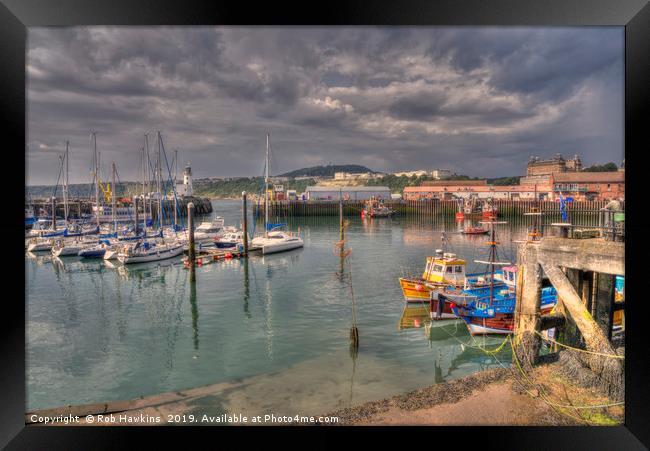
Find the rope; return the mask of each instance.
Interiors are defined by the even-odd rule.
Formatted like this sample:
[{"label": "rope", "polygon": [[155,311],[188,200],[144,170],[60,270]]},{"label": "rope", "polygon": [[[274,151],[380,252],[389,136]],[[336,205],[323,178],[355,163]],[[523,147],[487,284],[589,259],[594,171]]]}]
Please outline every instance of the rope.
[{"label": "rope", "polygon": [[551,338],[543,336],[539,331],[535,331],[535,333],[545,340],[568,349],[585,353],[602,356],[607,357],[620,359],[624,359],[626,357],[620,355],[612,354],[598,353],[600,352],[586,350],[577,348],[558,342]]},{"label": "rope", "polygon": [[[541,389],[538,388],[541,399],[546,403],[551,406],[562,408],[585,409],[605,408],[617,406],[626,404],[624,402],[617,402],[608,404],[592,405],[586,405],[580,406],[560,404],[550,401]],[[519,371],[528,383],[535,385],[526,374],[523,369],[515,352],[512,353],[517,367]],[[510,336],[508,337],[511,341],[511,344],[514,345]],[[588,421],[584,419],[580,419],[583,421]],[[567,413],[561,412],[565,414]]]}]

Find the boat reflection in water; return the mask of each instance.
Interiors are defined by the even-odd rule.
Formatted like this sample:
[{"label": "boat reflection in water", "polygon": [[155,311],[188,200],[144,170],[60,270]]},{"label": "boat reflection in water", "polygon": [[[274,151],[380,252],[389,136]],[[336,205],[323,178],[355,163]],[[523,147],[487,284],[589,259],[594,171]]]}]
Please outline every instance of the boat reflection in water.
[{"label": "boat reflection in water", "polygon": [[418,332],[419,339],[427,339],[429,346],[435,351],[434,364],[434,382],[439,383],[475,372],[477,365],[482,369],[500,367],[504,365],[508,366],[511,359],[509,354],[510,350],[506,345],[497,355],[491,355],[484,350],[489,349],[496,349],[502,342],[502,337],[491,337],[483,336],[479,338],[471,337],[464,326],[463,321],[459,319],[440,321],[431,321],[428,304],[421,304],[411,303],[404,306],[398,325],[398,331],[406,331],[412,329],[422,329],[422,336]]}]

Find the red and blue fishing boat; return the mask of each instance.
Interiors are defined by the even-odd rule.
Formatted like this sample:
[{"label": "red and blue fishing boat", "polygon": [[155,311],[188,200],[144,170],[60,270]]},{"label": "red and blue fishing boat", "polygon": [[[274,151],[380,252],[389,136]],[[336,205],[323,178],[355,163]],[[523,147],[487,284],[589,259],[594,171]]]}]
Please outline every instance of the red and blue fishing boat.
[{"label": "red and blue fishing boat", "polygon": [[[461,290],[457,293],[447,292],[438,294],[439,301],[449,302],[452,313],[462,319],[472,335],[497,334],[509,334],[514,332],[514,315],[516,303],[516,279],[517,267],[512,265],[508,262],[497,262],[497,245],[494,222],[490,222],[491,227],[490,256],[489,261],[475,261],[488,264],[490,283],[488,287],[477,287]],[[553,309],[557,302],[557,292],[553,286],[542,288],[541,303],[541,314],[547,314]],[[496,266],[504,266],[500,272],[494,270]]]}]

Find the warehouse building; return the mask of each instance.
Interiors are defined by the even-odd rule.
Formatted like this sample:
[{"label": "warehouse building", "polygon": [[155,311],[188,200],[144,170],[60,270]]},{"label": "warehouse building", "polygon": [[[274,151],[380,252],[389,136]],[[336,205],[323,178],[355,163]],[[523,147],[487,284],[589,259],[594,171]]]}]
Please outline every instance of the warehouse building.
[{"label": "warehouse building", "polygon": [[343,187],[329,186],[308,186],[305,192],[306,196],[306,200],[339,200],[340,196],[345,200],[366,200],[373,197],[387,200],[391,200],[391,193],[389,187],[381,186],[347,186]]}]

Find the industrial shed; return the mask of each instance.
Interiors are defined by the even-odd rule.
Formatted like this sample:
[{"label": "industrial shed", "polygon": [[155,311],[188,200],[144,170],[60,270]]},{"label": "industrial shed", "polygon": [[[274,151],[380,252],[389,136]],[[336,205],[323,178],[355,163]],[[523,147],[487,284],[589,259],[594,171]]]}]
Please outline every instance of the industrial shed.
[{"label": "industrial shed", "polygon": [[389,187],[381,186],[350,186],[346,187],[326,186],[307,186],[306,193],[307,200],[327,200],[338,201],[340,194],[346,200],[364,200],[376,197],[387,200],[391,200],[391,193]]}]

